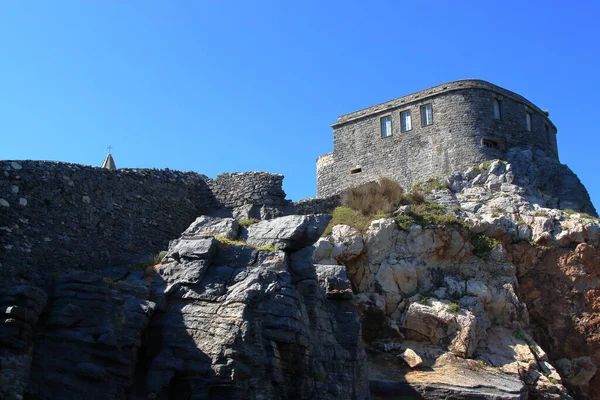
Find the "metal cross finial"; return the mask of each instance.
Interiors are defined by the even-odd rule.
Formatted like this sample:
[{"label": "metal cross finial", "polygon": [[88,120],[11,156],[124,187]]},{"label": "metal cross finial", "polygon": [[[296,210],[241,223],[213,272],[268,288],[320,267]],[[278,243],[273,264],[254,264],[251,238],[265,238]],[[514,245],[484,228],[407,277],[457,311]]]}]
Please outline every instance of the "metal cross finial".
[{"label": "metal cross finial", "polygon": [[111,149],[114,148],[110,145],[107,147],[109,154],[111,153]]}]

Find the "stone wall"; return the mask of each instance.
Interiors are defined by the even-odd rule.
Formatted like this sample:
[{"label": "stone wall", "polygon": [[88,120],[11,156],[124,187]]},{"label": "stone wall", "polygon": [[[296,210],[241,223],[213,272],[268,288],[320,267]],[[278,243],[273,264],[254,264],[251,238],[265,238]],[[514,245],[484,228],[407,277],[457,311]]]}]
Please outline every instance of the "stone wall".
[{"label": "stone wall", "polygon": [[256,205],[279,206],[286,206],[291,202],[285,199],[286,195],[282,188],[284,176],[279,174],[275,174],[264,172],[253,171],[242,173],[226,173],[218,175],[215,180],[209,181],[209,185],[217,201],[219,206],[227,208],[234,208],[249,204]]},{"label": "stone wall", "polygon": [[42,272],[52,273],[61,269],[74,268],[91,270],[117,264],[128,263],[137,256],[153,254],[167,248],[169,240],[178,237],[195,218],[213,209],[234,207],[245,204],[262,204],[277,205],[289,203],[281,187],[283,176],[259,172],[224,174],[212,180],[198,173],[150,169],[122,169],[114,171],[74,164],[40,161],[0,161],[0,269],[20,265],[30,265]]},{"label": "stone wall", "polygon": [[[424,179],[446,175],[454,171],[464,170],[487,159],[504,158],[505,152],[515,146],[526,146],[544,151],[558,160],[556,129],[544,111],[517,94],[483,81],[469,80],[448,83],[340,117],[333,125],[334,152],[320,157],[317,162],[317,196],[322,197],[341,192],[346,188],[387,176],[397,180],[407,188]],[[433,111],[433,124],[421,127],[420,106],[431,104]],[[412,130],[401,132],[400,113],[404,111],[410,111],[412,116]],[[392,136],[381,137],[381,118],[388,116],[392,118]],[[500,101],[501,119],[495,119],[493,99]],[[531,132],[526,129],[526,113],[531,115]],[[484,146],[490,141],[496,142],[497,149]]]},{"label": "stone wall", "polygon": [[320,198],[316,198],[304,199],[294,203],[294,208],[295,214],[303,215],[316,214],[327,213],[329,214],[333,212],[333,210],[341,204],[341,200],[340,195],[334,195],[326,197]]}]

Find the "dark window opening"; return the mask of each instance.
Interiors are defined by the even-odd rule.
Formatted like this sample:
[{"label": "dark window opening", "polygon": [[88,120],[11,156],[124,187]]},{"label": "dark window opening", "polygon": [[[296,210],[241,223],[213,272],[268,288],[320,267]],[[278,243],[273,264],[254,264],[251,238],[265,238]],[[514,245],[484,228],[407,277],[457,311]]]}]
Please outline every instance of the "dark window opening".
[{"label": "dark window opening", "polygon": [[501,102],[499,99],[495,98],[493,100],[494,115],[495,119],[500,120],[501,120]]},{"label": "dark window opening", "polygon": [[488,139],[482,139],[482,145],[485,147],[493,149],[499,149],[501,148],[499,143],[496,141]]},{"label": "dark window opening", "polygon": [[350,170],[350,174],[354,174],[362,172],[362,168],[361,167],[358,167],[354,168]]}]

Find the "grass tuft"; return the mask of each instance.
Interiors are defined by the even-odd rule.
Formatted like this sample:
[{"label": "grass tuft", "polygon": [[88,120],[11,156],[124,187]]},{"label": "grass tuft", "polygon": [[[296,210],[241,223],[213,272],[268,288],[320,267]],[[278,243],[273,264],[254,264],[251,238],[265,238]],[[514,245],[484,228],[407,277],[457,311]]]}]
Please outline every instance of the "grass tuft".
[{"label": "grass tuft", "polygon": [[333,226],[342,224],[350,226],[362,233],[366,232],[373,218],[369,216],[365,216],[360,212],[347,207],[340,206],[335,208],[330,222],[324,231],[323,236],[331,235]]},{"label": "grass tuft", "polygon": [[225,244],[230,245],[236,245],[243,246],[247,244],[243,241],[239,240],[232,240],[226,237],[222,236],[215,236],[214,238],[218,241]]},{"label": "grass tuft", "polygon": [[455,300],[454,300],[450,303],[449,307],[452,312],[457,313],[460,309],[459,303]]},{"label": "grass tuft", "polygon": [[246,219],[241,219],[238,221],[239,225],[243,227],[247,227],[256,223],[260,221],[259,220],[255,218],[250,218]]}]

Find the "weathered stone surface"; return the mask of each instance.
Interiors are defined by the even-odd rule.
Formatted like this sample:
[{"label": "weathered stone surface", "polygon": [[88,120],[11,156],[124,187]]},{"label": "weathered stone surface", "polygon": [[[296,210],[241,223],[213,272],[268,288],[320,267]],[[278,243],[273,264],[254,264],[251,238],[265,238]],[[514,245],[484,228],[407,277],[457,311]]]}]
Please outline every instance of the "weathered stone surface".
[{"label": "weathered stone surface", "polygon": [[415,368],[419,366],[423,363],[423,359],[413,350],[409,348],[407,348],[402,352],[400,356],[411,368]]},{"label": "weathered stone surface", "polygon": [[304,216],[292,215],[259,222],[248,227],[246,238],[248,243],[259,246],[267,245],[271,245],[286,251],[294,251],[310,245],[316,242],[326,227],[332,216],[325,214]]},{"label": "weathered stone surface", "polygon": [[205,237],[214,236],[221,236],[234,241],[238,236],[239,230],[239,224],[237,220],[233,218],[221,218],[206,216],[200,216],[183,232],[182,236],[201,236]]},{"label": "weathered stone surface", "polygon": [[[156,350],[148,362],[148,370],[140,395],[164,399],[177,387],[185,387],[189,396],[193,398],[209,393],[227,398],[291,398],[306,399],[345,398],[367,399],[368,395],[363,351],[360,342],[360,324],[351,299],[351,288],[342,266],[312,265],[312,251],[293,253],[294,263],[285,252],[260,251],[252,263],[235,267],[214,265],[215,259],[225,264],[228,259],[219,253],[236,254],[219,246],[208,271],[200,282],[180,282],[180,288],[167,295],[167,305],[150,323],[148,347]],[[304,269],[316,269],[316,274],[295,281],[289,267],[299,264]],[[158,288],[162,283],[158,278],[153,285]]]},{"label": "weathered stone surface", "polygon": [[149,285],[139,279],[136,284],[130,281],[105,281],[97,275],[67,275],[58,280],[49,303],[48,315],[38,328],[31,368],[30,383],[26,390],[28,397],[42,400],[79,398],[98,399],[124,399],[129,393],[137,360],[137,350],[141,344],[141,336],[154,310],[154,303],[148,301]]},{"label": "weathered stone surface", "polygon": [[433,399],[443,399],[524,400],[528,398],[527,386],[518,376],[505,374],[491,368],[483,366],[472,360],[463,360],[450,357],[450,360],[428,370],[406,370],[395,368],[384,362],[370,365],[370,390],[373,398],[391,399],[405,396],[414,398]]},{"label": "weathered stone surface", "polygon": [[355,229],[347,225],[337,225],[332,228],[331,239],[333,245],[333,249],[330,256],[339,262],[348,262],[358,257],[364,250],[364,245],[362,237]]}]

